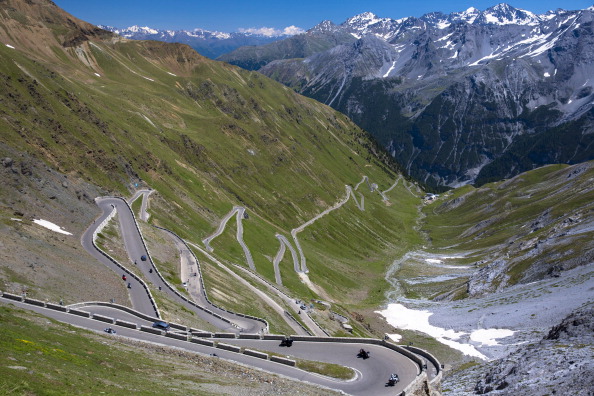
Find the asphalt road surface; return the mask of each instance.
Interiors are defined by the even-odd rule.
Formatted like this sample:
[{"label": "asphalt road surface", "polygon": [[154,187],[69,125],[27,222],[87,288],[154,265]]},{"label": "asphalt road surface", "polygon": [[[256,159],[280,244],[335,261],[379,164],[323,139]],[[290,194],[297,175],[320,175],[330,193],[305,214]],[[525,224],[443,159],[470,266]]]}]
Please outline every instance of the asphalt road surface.
[{"label": "asphalt road surface", "polygon": [[[104,197],[96,199],[97,204],[104,213],[87,229],[81,238],[81,244],[90,254],[115,271],[119,282],[124,274],[130,284],[129,294],[131,302],[134,309],[151,316],[158,316],[150,300],[149,294],[140,282],[135,279],[130,271],[123,270],[102,254],[94,247],[92,241],[93,233],[105,218],[116,208],[118,212],[118,216],[123,241],[129,257],[129,263],[121,263],[124,267],[135,265],[142,272],[143,278],[146,282],[154,286],[153,293],[166,293],[178,303],[191,310],[204,319],[223,331],[236,332],[240,329],[247,333],[258,333],[265,327],[264,323],[246,318],[241,318],[222,310],[217,310],[220,315],[239,325],[236,327],[197,308],[172,291],[158,274],[146,249],[136,225],[134,217],[128,205],[122,199]],[[215,307],[209,305],[205,307],[213,311]],[[147,256],[146,262],[141,260],[141,256]]]},{"label": "asphalt road surface", "polygon": [[[418,368],[414,363],[399,353],[380,346],[367,344],[351,344],[327,342],[309,342],[295,341],[291,347],[281,347],[278,341],[221,339],[217,341],[263,351],[267,351],[298,358],[336,363],[355,369],[356,377],[350,380],[338,380],[304,371],[297,368],[237,353],[131,329],[45,308],[10,300],[0,297],[0,303],[13,304],[18,307],[34,311],[63,322],[102,333],[106,327],[113,327],[118,333],[108,336],[123,337],[175,347],[198,353],[210,355],[216,354],[218,358],[225,359],[299,380],[342,391],[354,395],[397,395],[411,382],[417,377]],[[401,380],[395,386],[389,388],[386,384],[390,374],[396,372]],[[365,360],[355,357],[360,348],[370,351],[370,358]]]}]

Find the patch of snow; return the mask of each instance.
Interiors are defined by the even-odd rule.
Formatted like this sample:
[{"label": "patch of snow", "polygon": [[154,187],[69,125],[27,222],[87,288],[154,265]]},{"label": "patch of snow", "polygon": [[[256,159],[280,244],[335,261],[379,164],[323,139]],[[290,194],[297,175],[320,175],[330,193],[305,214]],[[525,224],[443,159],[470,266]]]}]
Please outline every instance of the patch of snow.
[{"label": "patch of snow", "polygon": [[448,40],[449,42],[449,38],[453,35],[453,32],[436,40],[436,42]]},{"label": "patch of snow", "polygon": [[160,32],[147,26],[143,27],[139,27],[138,25],[135,25],[122,30],[122,32],[126,31],[135,33],[142,32],[140,33],[151,34],[157,34]]},{"label": "patch of snow", "polygon": [[441,22],[438,22],[436,26],[437,26],[438,29],[444,29],[450,26],[451,24],[449,22],[443,21],[439,21]]},{"label": "patch of snow", "polygon": [[351,35],[357,39],[360,39],[361,37],[361,36],[354,33],[351,33]]},{"label": "patch of snow", "polygon": [[507,329],[481,329],[473,331],[470,335],[470,341],[481,343],[479,344],[489,346],[495,346],[499,344],[496,339],[508,337],[512,336],[515,332],[511,330]]},{"label": "patch of snow", "polygon": [[34,219],[33,222],[37,224],[49,229],[55,232],[61,233],[62,234],[71,235],[73,234],[64,230],[59,226],[46,220],[38,219]]},{"label": "patch of snow", "polygon": [[550,77],[550,74],[547,72],[545,72],[544,75],[544,77]]},{"label": "patch of snow", "polygon": [[443,261],[439,259],[426,259],[424,260],[428,263],[432,263],[439,264],[443,263]]},{"label": "patch of snow", "polygon": [[490,54],[479,59],[471,64],[468,65],[470,66],[479,66],[482,61],[488,60],[496,58],[500,54],[495,55],[495,51]]},{"label": "patch of snow", "polygon": [[383,75],[383,78],[385,78],[389,76],[389,75],[395,67],[396,61],[393,61],[393,62],[391,66],[387,72]]},{"label": "patch of snow", "polygon": [[406,45],[402,45],[404,44],[400,45],[394,45],[393,48],[394,51],[399,53],[403,51],[406,47]]},{"label": "patch of snow", "polygon": [[145,76],[141,76],[144,78],[150,81],[154,82],[155,80]]},{"label": "patch of snow", "polygon": [[[447,274],[429,277],[410,278],[402,281],[411,285],[420,284],[437,283],[444,282],[462,277],[468,274],[459,273],[454,274]],[[451,266],[442,266],[445,268],[456,268]]]},{"label": "patch of snow", "polygon": [[391,340],[397,343],[402,339],[402,335],[396,334],[386,334]]},{"label": "patch of snow", "polygon": [[15,49],[15,47],[9,44],[5,44],[6,46],[7,47],[13,49]]},{"label": "patch of snow", "polygon": [[96,77],[101,77],[101,75],[97,73],[94,73],[94,75],[98,76]]},{"label": "patch of snow", "polygon": [[218,38],[219,39],[228,39],[232,36],[228,33],[215,31],[216,32],[213,32],[214,37]]},{"label": "patch of snow", "polygon": [[177,75],[173,73],[169,72],[167,72],[168,74],[173,76],[177,77]]},{"label": "patch of snow", "polygon": [[13,221],[22,222],[22,219],[12,218],[10,219]]},{"label": "patch of snow", "polygon": [[383,316],[389,324],[397,328],[418,331],[425,333],[436,339],[436,340],[469,356],[477,357],[484,360],[489,360],[486,356],[477,350],[474,346],[455,341],[468,334],[464,332],[457,332],[453,330],[448,330],[429,324],[429,317],[433,314],[425,310],[417,310],[409,309],[400,304],[389,304],[385,310],[376,312]]},{"label": "patch of snow", "polygon": [[571,98],[568,102],[568,104],[571,104],[572,102]]}]

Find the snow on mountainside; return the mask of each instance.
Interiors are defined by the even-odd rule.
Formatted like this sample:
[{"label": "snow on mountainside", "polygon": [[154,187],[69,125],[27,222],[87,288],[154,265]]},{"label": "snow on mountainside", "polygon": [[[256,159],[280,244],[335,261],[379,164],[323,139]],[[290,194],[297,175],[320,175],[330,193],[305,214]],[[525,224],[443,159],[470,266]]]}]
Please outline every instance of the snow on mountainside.
[{"label": "snow on mountainside", "polygon": [[291,34],[286,34],[288,28],[281,32],[277,32],[273,29],[267,29],[262,33],[254,33],[251,29],[243,32],[234,32],[230,33],[215,31],[210,31],[198,28],[191,30],[173,30],[155,29],[148,27],[133,26],[125,28],[119,28],[100,25],[100,28],[113,32],[123,37],[138,40],[152,40],[168,42],[175,42],[189,45],[201,54],[214,59],[219,56],[242,46],[251,45],[261,45],[287,38]]},{"label": "snow on mountainside", "polygon": [[[576,163],[594,158],[594,51],[594,8],[570,11],[559,9],[540,15],[505,4],[499,4],[483,11],[473,8],[449,14],[437,12],[399,19],[384,18],[368,12],[350,18],[340,25],[325,22],[309,30],[303,37],[310,37],[310,48],[316,47],[311,41],[325,39],[324,43],[337,42],[332,47],[320,46],[319,50],[305,56],[302,52],[291,54],[291,47],[282,45],[286,40],[253,49],[246,48],[225,55],[224,61],[241,66],[256,65],[260,72],[345,113],[379,140],[413,176],[436,188],[496,180],[548,163]],[[266,61],[252,62],[258,52],[267,54]]]},{"label": "snow on mountainside", "polygon": [[[211,38],[224,39],[228,39],[232,37],[233,34],[215,31],[210,31],[198,28],[193,30],[160,30],[147,27],[140,27],[136,25],[121,29],[109,26],[100,25],[101,28],[110,31],[127,38],[136,39],[141,35],[151,36],[172,37],[178,35],[206,39]],[[243,35],[243,32],[238,34]],[[244,34],[249,36],[250,34]]]}]

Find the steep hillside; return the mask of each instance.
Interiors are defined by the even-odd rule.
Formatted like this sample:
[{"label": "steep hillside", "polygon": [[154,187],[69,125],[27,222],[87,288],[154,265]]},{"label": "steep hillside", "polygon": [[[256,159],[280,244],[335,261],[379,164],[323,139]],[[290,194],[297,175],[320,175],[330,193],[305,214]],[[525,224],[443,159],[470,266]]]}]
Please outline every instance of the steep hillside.
[{"label": "steep hillside", "polygon": [[[32,220],[42,216],[74,233],[63,242],[48,243],[37,255],[38,262],[51,250],[65,252],[71,249],[96,212],[91,200],[98,195],[111,194],[128,196],[135,187],[148,186],[156,190],[151,199],[152,222],[171,229],[195,243],[214,233],[223,217],[237,204],[246,208],[244,237],[253,258],[256,272],[275,283],[275,274],[272,262],[280,246],[276,234],[291,237],[289,232],[345,199],[345,185],[364,185],[353,196],[359,201],[365,197],[365,203],[357,206],[352,198],[343,207],[303,231],[301,241],[312,284],[319,284],[327,298],[338,298],[351,291],[348,303],[375,304],[389,285],[381,279],[392,255],[416,240],[409,232],[414,222],[416,198],[407,190],[412,187],[403,179],[383,196],[377,192],[387,190],[401,177],[390,157],[376,147],[364,131],[330,108],[303,97],[260,74],[203,58],[186,45],[124,39],[86,24],[61,11],[50,0],[0,2],[0,85],[0,121],[4,157],[3,182],[22,186],[15,192],[2,190],[3,232],[11,242],[11,259],[1,275],[14,291],[25,285],[31,295],[58,298],[64,289],[58,285],[46,288],[38,280],[29,280],[17,257],[30,247],[18,245],[19,232],[25,239],[52,241],[52,231],[39,235]],[[105,270],[95,278],[83,279],[89,263],[86,255],[68,255],[81,290],[103,290],[118,279]],[[235,239],[231,225],[213,244],[215,254],[225,261],[247,267],[246,256]],[[318,296],[300,280],[289,254],[279,263],[285,290],[300,297]],[[66,188],[43,172],[67,179]],[[81,200],[80,208],[66,204],[71,197]],[[29,158],[38,165],[30,171],[23,170]],[[53,271],[63,271],[62,260],[51,264]],[[357,282],[352,274],[365,274]],[[59,191],[53,195],[45,187]]]},{"label": "steep hillside", "polygon": [[[573,165],[550,165],[524,173],[505,181],[485,184],[479,188],[465,186],[426,200],[419,225],[427,240],[394,262],[386,276],[393,286],[386,309],[380,312],[406,342],[418,343],[416,331],[429,334],[441,343],[459,351],[458,356],[437,346],[430,348],[443,361],[453,365],[452,370],[446,370],[443,390],[445,395],[495,394],[500,395],[531,394],[546,395],[556,388],[562,393],[589,394],[590,381],[576,381],[583,375],[586,379],[592,370],[592,352],[591,321],[586,319],[594,301],[594,247],[593,243],[594,225],[594,162]],[[561,323],[553,333],[559,340],[546,336],[552,326]],[[581,327],[568,335],[562,333],[573,325]]]},{"label": "steep hillside", "polygon": [[448,251],[463,253],[463,264],[471,264],[475,269],[468,274],[467,281],[447,298],[478,297],[499,291],[518,283],[524,284],[552,277],[557,277],[565,271],[594,262],[594,247],[591,236],[594,229],[592,214],[594,210],[594,188],[591,183],[594,176],[594,164],[590,162],[573,166],[553,165],[528,172],[503,182],[487,184],[479,188],[467,187],[456,189],[425,208],[426,217],[423,221],[422,231],[426,232],[433,249],[443,252]]},{"label": "steep hillside", "polygon": [[56,394],[101,394],[114,395],[132,391],[143,394],[168,393],[211,395],[299,395],[340,394],[327,389],[322,390],[307,383],[294,381],[251,368],[240,366],[219,358],[206,356],[160,345],[139,342],[129,338],[97,333],[51,320],[46,317],[1,304],[0,311],[3,335],[0,344],[5,362],[0,368],[0,392],[7,395]]},{"label": "steep hillside", "polygon": [[[593,158],[592,61],[590,47],[594,46],[593,9],[572,11],[558,10],[540,16],[501,3],[484,11],[473,9],[448,15],[437,13],[395,20],[366,13],[353,17],[325,33],[336,37],[351,34],[351,40],[339,42],[334,46],[303,57],[302,53],[276,52],[276,60],[267,62],[259,71],[342,112],[377,138],[414,177],[435,188],[499,180],[550,163],[579,163]],[[282,41],[260,48],[243,48],[225,56],[224,60],[241,66],[254,67],[250,62],[260,58],[259,53],[273,51],[289,41]]]},{"label": "steep hillside", "polygon": [[325,51],[338,45],[345,43],[351,43],[356,40],[350,34],[340,31],[336,25],[329,21],[324,21],[315,27],[309,30],[305,33],[264,45],[241,47],[227,54],[222,55],[216,59],[236,65],[248,70],[257,70],[271,62],[276,60],[283,59],[306,58],[319,52]]}]

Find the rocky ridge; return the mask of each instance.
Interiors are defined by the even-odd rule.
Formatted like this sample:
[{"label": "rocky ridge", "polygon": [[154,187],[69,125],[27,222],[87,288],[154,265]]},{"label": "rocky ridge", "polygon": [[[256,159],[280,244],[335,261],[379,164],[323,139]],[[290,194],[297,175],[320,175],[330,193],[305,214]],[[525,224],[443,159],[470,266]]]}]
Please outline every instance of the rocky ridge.
[{"label": "rocky ridge", "polygon": [[594,362],[592,358],[594,351],[594,306],[590,304],[579,309],[570,314],[557,325],[551,328],[548,334],[538,342],[521,347],[507,357],[487,364],[486,370],[478,367],[455,374],[445,379],[443,386],[445,395],[467,395],[478,394],[501,395],[517,395],[522,394],[540,396],[554,394],[565,395],[588,396],[593,394],[594,384]]},{"label": "rocky ridge", "polygon": [[556,10],[539,16],[503,3],[483,11],[473,9],[451,14],[434,13],[395,20],[366,13],[350,18],[339,26],[326,22],[290,40],[317,40],[324,43],[317,52],[290,51],[289,41],[285,40],[262,47],[240,49],[220,59],[247,68],[259,68],[260,72],[343,112],[378,139],[413,176],[436,188],[497,180],[549,163],[577,163],[594,158],[592,144],[594,88],[590,76],[594,75],[592,53],[584,49],[594,45],[593,10]]}]

